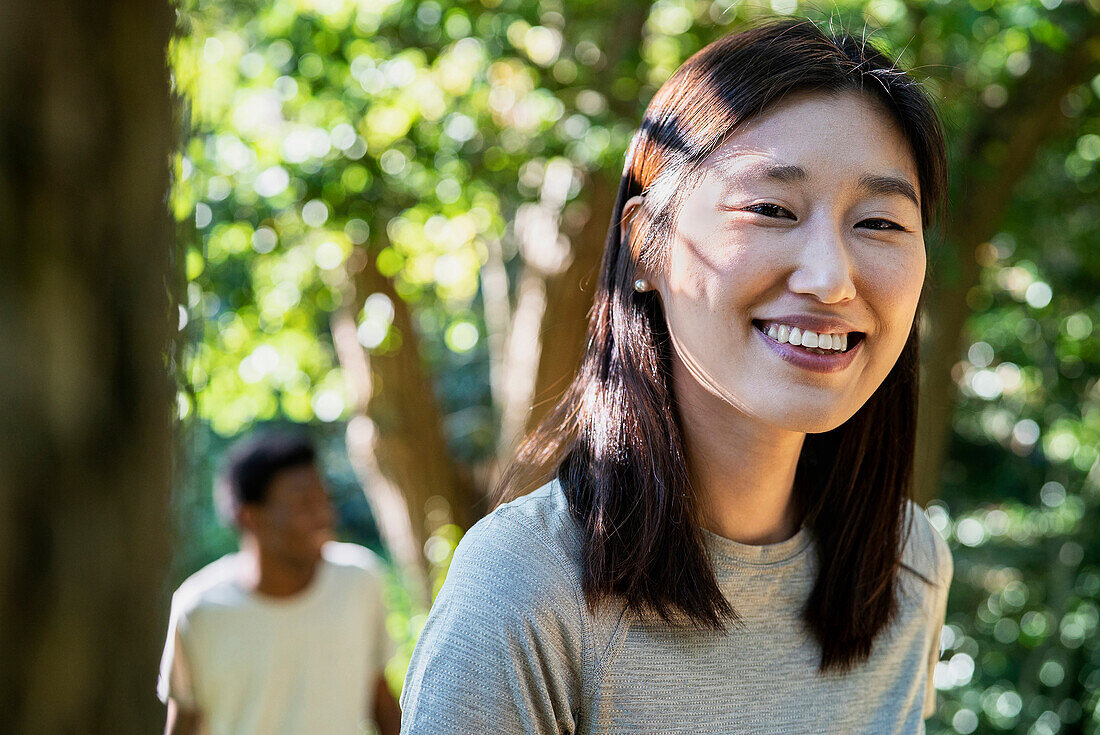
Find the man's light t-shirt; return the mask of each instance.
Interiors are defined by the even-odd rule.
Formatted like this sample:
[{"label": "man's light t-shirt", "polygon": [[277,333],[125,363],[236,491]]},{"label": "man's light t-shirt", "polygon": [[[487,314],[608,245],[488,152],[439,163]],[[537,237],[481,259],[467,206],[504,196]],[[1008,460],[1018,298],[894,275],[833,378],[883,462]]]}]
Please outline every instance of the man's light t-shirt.
[{"label": "man's light t-shirt", "polygon": [[371,550],[352,544],[329,541],[323,549],[323,560],[306,589],[290,598],[275,598],[246,590],[240,583],[240,554],[228,554],[190,576],[173,595],[168,635],[161,663],[157,694],[164,703],[171,697],[183,708],[199,710],[210,735],[318,733],[358,735],[372,710],[377,678],[394,651],[385,627],[382,561]]}]

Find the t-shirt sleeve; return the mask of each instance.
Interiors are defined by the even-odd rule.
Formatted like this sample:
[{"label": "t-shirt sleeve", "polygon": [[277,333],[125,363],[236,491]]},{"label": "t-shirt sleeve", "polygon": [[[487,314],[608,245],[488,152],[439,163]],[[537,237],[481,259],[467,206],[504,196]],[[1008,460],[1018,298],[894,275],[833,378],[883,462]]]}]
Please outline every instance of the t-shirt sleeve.
[{"label": "t-shirt sleeve", "polygon": [[936,710],[936,690],[933,681],[935,668],[940,659],[940,643],[942,632],[946,619],[946,609],[948,594],[953,575],[953,559],[949,545],[936,529],[929,524],[933,539],[937,570],[937,586],[927,662],[928,673],[922,717],[926,719],[932,716]]},{"label": "t-shirt sleeve", "polygon": [[166,705],[170,697],[183,709],[190,710],[197,708],[192,679],[192,673],[187,651],[188,621],[185,613],[181,608],[179,596],[175,595],[173,599],[167,636],[161,660],[157,684],[157,696]]},{"label": "t-shirt sleeve", "polygon": [[555,735],[573,732],[580,702],[585,664],[583,598],[574,579],[567,574],[563,558],[538,529],[503,513],[503,507],[477,523],[460,541],[443,585],[430,612],[414,650],[401,695],[402,735],[457,735],[461,733],[507,733],[511,735]]}]

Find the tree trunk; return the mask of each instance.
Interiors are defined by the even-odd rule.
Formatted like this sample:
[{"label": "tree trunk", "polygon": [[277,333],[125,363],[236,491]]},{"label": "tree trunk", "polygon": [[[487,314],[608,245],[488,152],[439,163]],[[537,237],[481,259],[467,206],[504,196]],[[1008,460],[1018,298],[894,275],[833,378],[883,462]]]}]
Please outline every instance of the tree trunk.
[{"label": "tree trunk", "polygon": [[560,230],[561,216],[574,170],[572,164],[559,160],[548,163],[538,202],[523,205],[517,213],[515,227],[524,264],[518,283],[516,303],[507,337],[502,367],[503,377],[494,382],[502,386],[498,393],[501,418],[497,456],[500,465],[507,462],[526,430],[541,364],[554,356],[544,351],[543,339],[547,321],[557,323],[558,315],[549,308],[548,283],[568,272],[575,250]]},{"label": "tree trunk", "polygon": [[[578,231],[564,231],[571,244],[571,259],[566,271],[550,278],[546,286],[546,318],[540,330],[542,337],[542,356],[538,365],[532,403],[525,425],[525,431],[531,431],[558,401],[573,378],[584,350],[589,311],[593,303],[595,288],[622,169],[606,168],[589,171],[583,186],[586,195],[582,203],[587,212]],[[608,32],[602,45],[606,50],[606,63],[594,88],[606,98],[615,115],[623,119],[634,119],[641,114],[634,99],[625,102],[614,97],[611,88],[621,65],[632,63],[643,40],[643,29],[650,10],[650,3],[633,0],[614,5],[615,18],[600,25]]]},{"label": "tree trunk", "polygon": [[1005,107],[990,111],[964,149],[965,172],[959,201],[952,203],[946,234],[947,250],[943,259],[931,264],[932,278],[928,302],[928,332],[922,344],[922,377],[918,424],[915,497],[922,506],[936,496],[946,443],[951,434],[951,420],[957,391],[951,377],[951,368],[961,357],[964,323],[969,311],[966,299],[968,291],[978,283],[979,271],[975,256],[976,248],[994,235],[1016,186],[1029,171],[1039,148],[1068,123],[1059,106],[1064,95],[1072,88],[1088,80],[1100,67],[1091,49],[1100,37],[1100,18],[1094,16],[1090,29],[1061,53],[1036,51],[1031,70],[1020,82]]},{"label": "tree trunk", "polygon": [[377,458],[382,445],[377,426],[370,418],[370,402],[374,384],[369,357],[358,341],[355,314],[343,307],[332,317],[332,334],[338,357],[354,397],[356,415],[349,421],[345,435],[349,461],[363,490],[382,538],[413,592],[417,603],[424,608],[430,605],[431,598],[426,561],[422,551],[423,538],[415,532],[409,505],[402,491],[388,478],[379,465]]},{"label": "tree trunk", "polygon": [[[451,521],[467,529],[481,513],[476,506],[479,498],[468,470],[452,459],[443,430],[442,415],[431,380],[420,355],[419,339],[408,304],[398,295],[389,279],[378,272],[375,260],[377,246],[360,253],[352,261],[358,270],[350,274],[354,288],[345,298],[346,306],[333,320],[333,335],[339,358],[355,398],[358,416],[348,425],[348,455],[365,490],[381,532],[399,563],[418,580],[427,580],[427,567],[423,552],[425,542],[438,527]],[[393,307],[393,326],[402,341],[396,351],[368,353],[358,341],[355,321],[370,294],[383,294]],[[425,592],[424,603],[429,599],[427,585],[420,585]]]},{"label": "tree trunk", "polygon": [[609,171],[595,171],[584,188],[589,192],[585,204],[589,213],[578,233],[569,233],[572,244],[572,262],[565,272],[551,279],[547,285],[547,319],[542,330],[543,339],[542,358],[539,363],[533,403],[527,422],[527,430],[531,430],[558,401],[573,378],[583,353],[588,321],[588,313],[591,308],[618,184]]},{"label": "tree trunk", "polygon": [[0,470],[0,704],[7,733],[149,733],[163,727],[164,710],[153,693],[169,610],[162,586],[168,558],[167,506],[171,483],[173,397],[168,351],[178,316],[170,301],[173,226],[166,203],[174,135],[166,51],[174,20],[169,4],[119,1],[95,3],[57,0],[31,4],[5,0],[0,12],[0,227],[4,266],[0,270]]},{"label": "tree trunk", "polygon": [[[488,510],[485,491],[492,485],[520,437],[557,401],[579,363],[609,218],[618,184],[618,172],[592,171],[585,183],[587,215],[578,233],[562,228],[568,240],[567,268],[561,273],[546,264],[525,267],[515,310],[509,308],[506,275],[498,243],[490,243],[490,259],[482,273],[494,397],[503,420],[496,455],[472,467],[448,460],[440,426],[442,417],[417,351],[407,306],[377,272],[373,260],[356,275],[356,297],[349,305],[356,316],[367,295],[378,290],[387,294],[395,306],[395,322],[405,342],[395,355],[369,357],[381,386],[370,387],[376,407],[367,411],[380,429],[371,436],[392,436],[392,442],[371,449],[381,470],[407,500],[412,532],[420,543],[426,537],[420,530],[427,519],[422,506],[433,493],[445,499],[456,523],[466,529]],[[598,90],[608,97],[616,66],[635,54],[650,5],[640,1],[618,6],[616,22],[601,27],[615,29],[608,38],[606,70]],[[538,206],[545,210],[535,219],[555,219],[563,204],[545,190]],[[619,115],[636,115],[634,105],[611,100]],[[370,473],[365,459],[358,464],[363,472]],[[370,374],[358,369],[359,380]],[[530,247],[542,247],[532,238]],[[360,394],[365,384],[353,389]],[[524,359],[537,353],[535,361]]]}]

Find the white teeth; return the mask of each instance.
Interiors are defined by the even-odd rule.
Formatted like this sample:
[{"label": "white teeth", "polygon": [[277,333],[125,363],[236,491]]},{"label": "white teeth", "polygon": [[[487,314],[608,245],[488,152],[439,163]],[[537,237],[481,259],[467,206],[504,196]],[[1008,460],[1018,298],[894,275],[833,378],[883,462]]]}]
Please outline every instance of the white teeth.
[{"label": "white teeth", "polygon": [[767,329],[765,333],[770,337],[780,343],[786,343],[802,347],[819,354],[832,354],[848,350],[848,333],[836,334],[819,334],[811,330],[806,330],[782,324],[777,325],[773,323]]}]

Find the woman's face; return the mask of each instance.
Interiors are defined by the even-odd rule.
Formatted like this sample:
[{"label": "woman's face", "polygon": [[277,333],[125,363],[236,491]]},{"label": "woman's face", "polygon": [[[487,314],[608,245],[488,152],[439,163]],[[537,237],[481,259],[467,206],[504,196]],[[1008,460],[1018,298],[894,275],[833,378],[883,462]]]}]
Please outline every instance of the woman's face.
[{"label": "woman's face", "polygon": [[[926,269],[917,173],[907,142],[889,116],[869,99],[854,92],[831,96],[813,92],[791,95],[738,130],[701,166],[697,185],[685,196],[678,214],[665,273],[644,274],[659,291],[678,361],[704,390],[745,413],[779,428],[809,433],[831,430],[850,418],[876,390],[897,361],[910,332]],[[792,346],[809,328],[811,345],[823,333],[847,340],[848,353],[816,354],[806,346]]]}]

